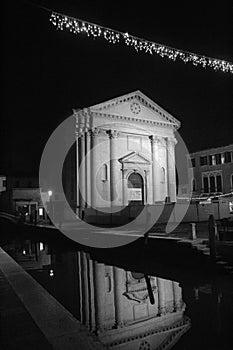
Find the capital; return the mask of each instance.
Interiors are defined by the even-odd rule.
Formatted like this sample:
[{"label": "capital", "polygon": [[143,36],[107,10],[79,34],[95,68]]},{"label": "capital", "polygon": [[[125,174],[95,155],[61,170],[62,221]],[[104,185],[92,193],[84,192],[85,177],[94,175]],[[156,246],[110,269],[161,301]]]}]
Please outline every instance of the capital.
[{"label": "capital", "polygon": [[165,306],[159,306],[158,308],[158,312],[159,316],[162,316],[166,314],[166,310]]},{"label": "capital", "polygon": [[108,131],[109,137],[110,139],[114,139],[118,137],[119,136],[119,132],[116,130],[110,130]]},{"label": "capital", "polygon": [[85,128],[79,126],[76,130],[75,133],[76,137],[80,137],[84,136],[85,132]]},{"label": "capital", "polygon": [[95,137],[99,136],[100,132],[100,129],[96,128],[94,128],[90,130],[91,135],[94,137]]},{"label": "capital", "polygon": [[161,137],[160,137],[156,135],[152,135],[149,137],[151,144],[153,144],[161,142]]},{"label": "capital", "polygon": [[175,146],[177,143],[178,142],[176,138],[174,137],[168,137],[167,139],[167,143]]},{"label": "capital", "polygon": [[81,110],[82,109],[78,108],[76,109],[72,109],[73,113],[73,116],[75,116],[77,120],[77,117],[78,117]]},{"label": "capital", "polygon": [[92,134],[92,130],[89,129],[89,131],[88,129],[86,133],[87,135],[89,138]]}]

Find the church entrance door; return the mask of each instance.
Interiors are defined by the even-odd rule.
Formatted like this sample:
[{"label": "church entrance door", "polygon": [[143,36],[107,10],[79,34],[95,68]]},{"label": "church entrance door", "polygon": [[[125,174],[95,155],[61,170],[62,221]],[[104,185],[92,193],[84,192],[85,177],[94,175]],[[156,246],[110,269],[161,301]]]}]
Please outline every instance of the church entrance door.
[{"label": "church entrance door", "polygon": [[139,173],[135,172],[128,177],[128,197],[129,205],[139,205],[144,204],[144,184],[142,176]]}]

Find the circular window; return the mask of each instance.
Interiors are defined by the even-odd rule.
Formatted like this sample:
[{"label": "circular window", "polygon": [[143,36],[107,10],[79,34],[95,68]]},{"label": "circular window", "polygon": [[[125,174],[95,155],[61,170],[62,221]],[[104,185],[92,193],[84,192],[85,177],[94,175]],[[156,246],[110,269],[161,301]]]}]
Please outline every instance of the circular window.
[{"label": "circular window", "polygon": [[130,106],[130,108],[132,112],[132,113],[137,114],[139,114],[141,110],[141,108],[139,104],[135,102],[133,102]]}]

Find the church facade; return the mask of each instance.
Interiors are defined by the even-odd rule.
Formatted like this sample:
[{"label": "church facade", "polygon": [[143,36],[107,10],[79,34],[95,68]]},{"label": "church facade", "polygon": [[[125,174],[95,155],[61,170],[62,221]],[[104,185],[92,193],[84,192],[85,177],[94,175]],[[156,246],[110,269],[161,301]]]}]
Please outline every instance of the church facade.
[{"label": "church facade", "polygon": [[136,91],[102,103],[78,110],[73,110],[76,123],[77,205],[79,213],[87,218],[95,217],[94,212],[114,212],[129,206],[137,206],[152,205],[163,202],[176,202],[176,194],[175,149],[176,141],[175,132],[180,126],[180,122],[166,111],[141,92]]}]

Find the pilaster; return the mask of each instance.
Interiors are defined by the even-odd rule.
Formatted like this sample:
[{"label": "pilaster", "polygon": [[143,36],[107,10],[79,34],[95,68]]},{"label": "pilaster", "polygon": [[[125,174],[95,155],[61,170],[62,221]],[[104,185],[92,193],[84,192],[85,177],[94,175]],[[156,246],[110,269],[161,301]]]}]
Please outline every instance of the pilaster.
[{"label": "pilaster", "polygon": [[153,203],[160,200],[160,173],[159,154],[159,148],[160,138],[154,135],[153,134],[150,138],[152,150],[152,176],[153,196]]},{"label": "pilaster", "polygon": [[97,128],[95,128],[91,130],[91,175],[91,206],[94,208],[98,207],[97,206],[97,194],[98,196],[97,187],[97,150],[96,148],[98,144],[98,137],[100,133],[100,130]]},{"label": "pilaster", "polygon": [[115,317],[115,327],[122,327],[123,325],[123,306],[121,296],[122,298],[122,292],[121,290],[123,282],[122,279],[122,270],[116,267],[113,267],[113,271],[114,287],[114,297]]},{"label": "pilaster", "polygon": [[117,188],[116,190],[117,182],[118,167],[117,152],[117,141],[119,134],[120,133],[116,130],[111,130],[109,131],[110,145],[110,193],[111,205],[114,205],[114,201],[116,201],[117,197]]},{"label": "pilaster", "polygon": [[91,205],[91,132],[90,130],[86,132],[86,202],[88,207],[92,206]]},{"label": "pilaster", "polygon": [[171,202],[175,202],[176,200],[176,185],[175,158],[175,145],[177,142],[175,138],[167,138],[166,143],[167,141],[167,186],[168,192],[167,196],[169,197]]},{"label": "pilaster", "polygon": [[99,263],[96,261],[94,261],[94,277],[95,297],[95,318],[96,332],[100,332],[103,328],[104,322],[104,313],[105,307],[104,303],[105,297],[105,266],[103,263]]},{"label": "pilaster", "polygon": [[164,280],[161,278],[159,278],[157,277],[158,295],[158,312],[159,316],[166,314],[166,308],[165,301],[166,303],[165,296]]}]

